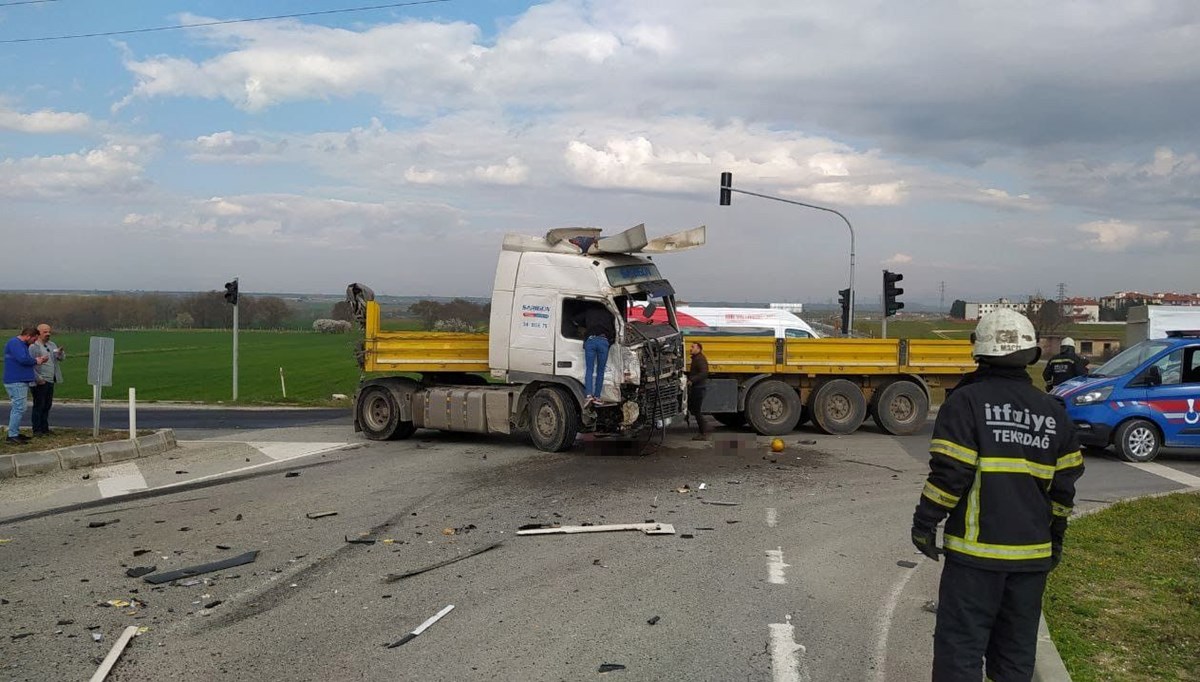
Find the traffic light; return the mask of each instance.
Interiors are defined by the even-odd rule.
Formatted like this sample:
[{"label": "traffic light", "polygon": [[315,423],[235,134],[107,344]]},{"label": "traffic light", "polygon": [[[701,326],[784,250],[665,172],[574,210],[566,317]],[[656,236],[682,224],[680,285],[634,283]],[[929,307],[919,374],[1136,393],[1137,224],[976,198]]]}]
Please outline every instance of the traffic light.
[{"label": "traffic light", "polygon": [[898,301],[897,297],[904,293],[904,289],[895,286],[895,283],[903,279],[903,274],[883,270],[883,277],[884,311],[885,316],[893,316],[904,307],[904,303]]},{"label": "traffic light", "polygon": [[839,290],[839,303],[841,307],[841,328],[844,335],[849,335],[851,299],[851,290],[848,288]]},{"label": "traffic light", "polygon": [[727,206],[731,205],[731,192],[730,188],[732,187],[732,172],[722,172],[720,176],[720,181],[721,187],[720,192],[719,205],[723,206]]},{"label": "traffic light", "polygon": [[238,280],[234,279],[233,281],[225,283],[225,288],[224,299],[230,304],[236,306],[238,302]]}]

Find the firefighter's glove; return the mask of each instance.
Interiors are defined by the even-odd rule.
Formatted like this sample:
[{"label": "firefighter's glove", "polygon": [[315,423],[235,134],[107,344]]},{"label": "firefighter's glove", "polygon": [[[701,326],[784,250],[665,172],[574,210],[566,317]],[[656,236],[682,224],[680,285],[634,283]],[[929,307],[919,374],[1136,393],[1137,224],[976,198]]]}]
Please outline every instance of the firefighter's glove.
[{"label": "firefighter's glove", "polygon": [[1062,558],[1063,546],[1062,542],[1052,542],[1051,557],[1051,570],[1054,570],[1059,564]]},{"label": "firefighter's glove", "polygon": [[936,546],[936,527],[926,528],[920,526],[914,525],[911,532],[912,541],[914,545],[922,554],[935,561],[939,561],[939,556],[942,550]]},{"label": "firefighter's glove", "polygon": [[1051,570],[1057,567],[1061,561],[1064,541],[1068,523],[1065,517],[1055,516],[1051,524]]}]

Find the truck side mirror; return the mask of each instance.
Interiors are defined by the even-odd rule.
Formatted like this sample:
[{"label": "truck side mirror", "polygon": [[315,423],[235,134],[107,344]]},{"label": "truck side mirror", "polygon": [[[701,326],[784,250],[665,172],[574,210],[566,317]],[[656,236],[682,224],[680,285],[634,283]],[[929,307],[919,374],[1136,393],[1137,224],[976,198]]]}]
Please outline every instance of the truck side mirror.
[{"label": "truck side mirror", "polygon": [[658,307],[657,303],[650,301],[647,305],[643,310],[642,314],[644,318],[648,319],[652,319],[654,314]]}]

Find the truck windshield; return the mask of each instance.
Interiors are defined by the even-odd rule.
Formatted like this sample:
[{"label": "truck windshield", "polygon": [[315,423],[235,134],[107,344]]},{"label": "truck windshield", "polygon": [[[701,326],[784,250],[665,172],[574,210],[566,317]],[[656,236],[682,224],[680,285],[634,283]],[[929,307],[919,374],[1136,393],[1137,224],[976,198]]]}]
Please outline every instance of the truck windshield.
[{"label": "truck windshield", "polygon": [[657,338],[677,333],[679,329],[675,308],[674,297],[670,295],[656,296],[643,292],[626,297],[618,297],[618,305],[626,311],[626,320],[637,336],[648,338]]},{"label": "truck windshield", "polygon": [[1112,377],[1121,376],[1133,371],[1151,357],[1170,346],[1170,342],[1157,340],[1153,341],[1148,340],[1139,343],[1123,351],[1093,372],[1090,376],[1101,377]]},{"label": "truck windshield", "polygon": [[644,282],[662,280],[655,264],[647,263],[639,263],[630,265],[614,266],[606,268],[606,275],[611,287],[622,287]]}]

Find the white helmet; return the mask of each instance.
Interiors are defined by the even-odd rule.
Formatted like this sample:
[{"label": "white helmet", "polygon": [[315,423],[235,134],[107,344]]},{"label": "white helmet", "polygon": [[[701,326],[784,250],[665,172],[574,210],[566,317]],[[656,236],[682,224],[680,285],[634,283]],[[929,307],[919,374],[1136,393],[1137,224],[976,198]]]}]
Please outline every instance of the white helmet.
[{"label": "white helmet", "polygon": [[1002,308],[981,317],[973,335],[973,355],[977,357],[1002,357],[1021,351],[1038,348],[1034,326],[1027,317],[1013,310]]},{"label": "white helmet", "polygon": [[1076,345],[1074,340],[1070,337],[1066,337],[1061,340],[1060,347],[1070,347],[1074,348]]}]

